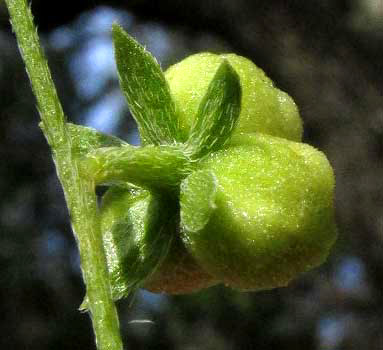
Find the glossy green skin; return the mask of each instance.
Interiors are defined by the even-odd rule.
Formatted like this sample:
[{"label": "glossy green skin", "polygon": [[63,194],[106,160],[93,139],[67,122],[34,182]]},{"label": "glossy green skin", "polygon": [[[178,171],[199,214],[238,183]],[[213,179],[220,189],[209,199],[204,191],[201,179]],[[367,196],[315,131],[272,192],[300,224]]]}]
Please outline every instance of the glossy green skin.
[{"label": "glossy green skin", "polygon": [[210,82],[223,60],[227,59],[238,74],[240,78],[242,93],[240,117],[234,133],[245,133],[260,132],[300,142],[302,135],[302,124],[297,107],[289,95],[275,87],[270,79],[266,76],[264,72],[248,59],[234,54],[217,55],[209,53],[200,53],[189,57],[169,68],[165,73],[173,97],[176,103],[180,120],[180,124],[185,140],[190,129],[197,112],[200,103],[208,88]]},{"label": "glossy green skin", "polygon": [[[192,293],[211,286],[217,283],[215,279],[201,268],[186,249],[178,236],[174,234],[177,230],[178,221],[175,216],[169,220],[158,216],[160,205],[162,208],[161,213],[167,213],[163,209],[169,205],[160,201],[146,190],[136,189],[127,190],[114,187],[107,191],[103,198],[101,209],[101,226],[109,273],[112,283],[112,293],[115,300],[128,295],[132,291],[131,286],[137,280],[146,279],[145,283],[137,285],[156,293],[181,294]],[[159,232],[156,224],[165,219],[165,231]],[[147,247],[153,247],[152,241],[155,241],[155,251],[150,251]],[[170,234],[171,239],[168,248],[166,241]],[[158,258],[159,264],[155,264]]]},{"label": "glossy green skin", "polygon": [[161,219],[159,215],[160,201],[144,191],[132,189],[127,190],[115,187],[107,191],[103,198],[101,209],[101,227],[109,274],[111,281],[113,298],[117,300],[127,295],[138,287],[141,287],[143,278],[154,270],[163,257],[167,254],[171,240],[167,232],[158,228],[158,223]]},{"label": "glossy green skin", "polygon": [[230,147],[212,154],[202,161],[201,168],[211,170],[216,177],[217,189],[214,204],[215,208],[206,226],[198,232],[183,232],[183,239],[186,246],[203,268],[214,276],[233,288],[243,290],[255,290],[268,289],[286,285],[294,277],[322,263],[326,258],[336,238],[336,227],[334,221],[333,201],[334,179],[332,170],[324,154],[308,145],[260,134],[247,134],[233,138]]}]

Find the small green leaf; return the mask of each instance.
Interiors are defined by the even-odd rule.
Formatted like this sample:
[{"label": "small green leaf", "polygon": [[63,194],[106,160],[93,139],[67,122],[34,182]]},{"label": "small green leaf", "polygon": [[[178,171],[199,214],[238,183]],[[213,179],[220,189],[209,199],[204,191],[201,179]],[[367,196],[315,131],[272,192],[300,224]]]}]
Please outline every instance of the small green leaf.
[{"label": "small green leaf", "polygon": [[207,170],[201,170],[194,172],[185,179],[181,184],[180,202],[181,210],[181,227],[184,232],[197,232],[203,229],[208,222],[212,212],[216,209],[215,201],[217,189],[215,174]]},{"label": "small green leaf", "polygon": [[115,24],[113,27],[113,36],[115,48],[115,56],[120,83],[123,92],[128,102],[131,111],[138,125],[143,144],[153,144],[157,145],[165,143],[172,143],[180,141],[178,119],[168,84],[160,67],[155,58],[130,36],[119,26]]},{"label": "small green leaf", "polygon": [[176,232],[168,227],[173,221],[171,212],[172,204],[165,198],[151,194],[147,191],[139,190],[128,190],[112,187],[103,197],[101,208],[101,226],[104,247],[106,254],[112,290],[112,299],[117,300],[128,296],[138,288],[142,287],[145,282],[156,270],[166,256],[173,238],[172,232]]},{"label": "small green leaf", "polygon": [[[72,151],[74,155],[80,157],[85,155],[89,152],[98,148],[103,147],[109,147],[126,145],[127,143],[117,137],[99,132],[98,130],[80,125],[69,123],[67,123],[67,128],[71,141]],[[45,129],[44,128],[42,121],[39,125],[41,129]]]},{"label": "small green leaf", "polygon": [[95,149],[102,147],[109,147],[126,145],[127,143],[117,137],[102,133],[92,128],[74,124],[69,123],[67,124],[71,139],[72,143],[72,150],[76,156],[82,156]]},{"label": "small green leaf", "polygon": [[81,169],[86,177],[94,179],[96,184],[100,184],[119,185],[128,182],[140,186],[160,190],[178,186],[182,180],[191,172],[193,166],[189,158],[178,148],[174,146],[168,145],[137,147],[129,145],[125,145],[121,147],[114,147],[100,148],[88,153],[86,157],[82,162]]},{"label": "small green leaf", "polygon": [[191,129],[189,138],[187,142],[187,148],[190,152],[192,158],[200,158],[211,152],[218,150],[228,141],[234,129],[240,113],[241,97],[241,90],[239,78],[237,74],[226,59],[225,59],[218,69],[213,79],[209,85],[207,92],[201,102],[193,125]]}]

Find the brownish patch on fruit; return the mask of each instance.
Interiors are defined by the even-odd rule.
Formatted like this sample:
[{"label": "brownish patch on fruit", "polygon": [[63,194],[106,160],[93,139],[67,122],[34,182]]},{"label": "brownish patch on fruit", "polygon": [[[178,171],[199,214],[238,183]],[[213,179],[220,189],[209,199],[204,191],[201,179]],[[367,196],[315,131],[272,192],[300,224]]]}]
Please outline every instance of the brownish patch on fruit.
[{"label": "brownish patch on fruit", "polygon": [[176,238],[171,247],[168,255],[158,269],[149,280],[146,284],[144,288],[154,293],[185,294],[196,292],[202,289],[207,288],[216,284],[219,282],[201,268],[187,251],[182,242],[179,238]]}]

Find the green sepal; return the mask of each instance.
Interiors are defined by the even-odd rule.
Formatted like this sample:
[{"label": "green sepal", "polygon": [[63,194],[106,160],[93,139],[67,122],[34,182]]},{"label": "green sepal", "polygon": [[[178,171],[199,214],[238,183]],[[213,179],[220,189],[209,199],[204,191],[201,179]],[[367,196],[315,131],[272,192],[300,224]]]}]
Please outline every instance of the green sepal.
[{"label": "green sepal", "polygon": [[[66,123],[67,127],[71,141],[72,154],[77,157],[85,156],[89,152],[98,148],[105,147],[116,147],[128,144],[117,137],[99,132],[98,130],[80,125],[70,123]],[[43,122],[40,122],[39,125],[42,130],[44,130]]]},{"label": "green sepal", "polygon": [[190,153],[192,158],[200,158],[211,152],[218,150],[228,141],[235,127],[240,113],[241,101],[241,88],[238,74],[236,73],[227,60],[224,60],[218,69],[214,77],[210,83],[206,93],[201,102],[187,141],[186,146]]},{"label": "green sepal", "polygon": [[179,127],[179,123],[174,101],[171,96],[169,86],[161,69],[155,58],[142,46],[126,33],[120,26],[115,24],[112,29],[115,48],[115,56],[119,79],[121,88],[128,102],[131,112],[137,123],[141,138],[142,144],[153,144],[157,145],[165,143],[173,143],[181,141]]},{"label": "green sepal", "polygon": [[88,153],[86,158],[82,162],[81,169],[85,176],[93,179],[97,185],[103,184],[108,185],[119,185],[128,182],[138,186],[159,190],[172,188],[176,188],[185,177],[191,172],[193,165],[189,158],[178,148],[174,146],[168,145],[136,147],[130,145],[126,145],[122,147],[116,147],[100,148]]},{"label": "green sepal", "polygon": [[70,133],[72,144],[72,152],[77,156],[84,156],[89,152],[98,148],[105,147],[109,147],[126,145],[127,143],[117,137],[110,135],[102,133],[92,128],[74,124],[68,123],[67,126]]},{"label": "green sepal", "polygon": [[217,191],[217,187],[215,175],[208,170],[200,170],[194,172],[185,179],[181,184],[180,198],[181,218],[181,228],[183,232],[197,232],[203,229],[209,221],[211,215],[216,208],[215,201]]},{"label": "green sepal", "polygon": [[172,203],[167,199],[144,190],[129,190],[113,187],[107,191],[102,200],[101,209],[101,226],[104,248],[107,260],[113,299],[117,300],[128,296],[142,286],[145,282],[156,270],[166,256],[173,239],[173,230],[168,227],[174,220],[172,212]]}]

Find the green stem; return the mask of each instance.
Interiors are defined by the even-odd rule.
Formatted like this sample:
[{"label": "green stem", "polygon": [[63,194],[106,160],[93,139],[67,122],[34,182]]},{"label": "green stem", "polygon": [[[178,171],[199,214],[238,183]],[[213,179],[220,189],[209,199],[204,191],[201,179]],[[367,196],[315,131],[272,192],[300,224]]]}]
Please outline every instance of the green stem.
[{"label": "green stem", "polygon": [[109,147],[99,148],[89,152],[83,160],[81,165],[82,173],[97,184],[116,184],[129,182],[139,186],[160,190],[170,189],[179,185],[182,180],[192,171],[193,164],[183,151],[175,146],[166,145],[137,147],[129,145],[124,145],[120,147]]},{"label": "green stem", "polygon": [[63,188],[70,213],[73,229],[78,242],[84,279],[87,287],[88,306],[91,313],[98,350],[119,350],[123,348],[119,330],[119,324],[116,309],[111,297],[111,291],[99,224],[97,202],[92,181],[81,178],[77,162],[71,151],[71,140],[67,129],[65,117],[46,61],[40,46],[36,29],[33,23],[33,18],[26,0],[6,0],[12,24],[38,104],[45,135],[51,147],[56,166],[57,172]]}]

